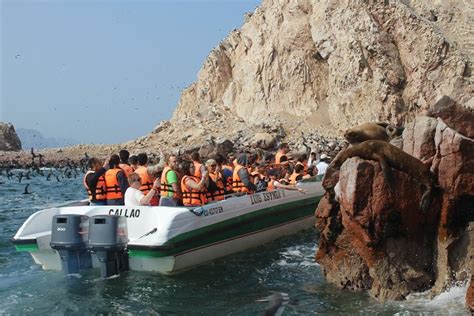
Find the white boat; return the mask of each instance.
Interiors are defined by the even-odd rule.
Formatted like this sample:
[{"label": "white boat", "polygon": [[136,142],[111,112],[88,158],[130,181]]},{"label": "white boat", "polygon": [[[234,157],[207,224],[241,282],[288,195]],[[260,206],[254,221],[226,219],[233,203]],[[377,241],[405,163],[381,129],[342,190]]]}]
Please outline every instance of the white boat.
[{"label": "white boat", "polygon": [[[52,220],[54,215],[77,214],[89,216],[111,214],[126,216],[129,241],[127,245],[130,270],[151,271],[167,274],[173,274],[211,260],[261,245],[283,236],[289,235],[314,226],[314,211],[324,191],[320,182],[304,182],[297,185],[307,193],[280,189],[235,197],[196,208],[178,207],[143,207],[107,206],[88,206],[86,200],[39,211],[31,215],[24,223],[12,239],[18,251],[28,251],[35,261],[45,269],[61,270],[61,262],[58,252],[50,247]],[[97,261],[92,265],[98,267]]]}]

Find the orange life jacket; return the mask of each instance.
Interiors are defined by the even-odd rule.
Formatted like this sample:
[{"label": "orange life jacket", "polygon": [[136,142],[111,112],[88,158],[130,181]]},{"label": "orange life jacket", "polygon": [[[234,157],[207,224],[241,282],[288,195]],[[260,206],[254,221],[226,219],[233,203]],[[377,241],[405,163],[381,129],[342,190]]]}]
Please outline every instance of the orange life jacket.
[{"label": "orange life jacket", "polygon": [[168,166],[166,166],[163,171],[161,176],[160,185],[160,195],[163,197],[169,197],[168,193],[172,193],[172,198],[175,199],[179,199],[178,193],[174,191],[174,190],[171,184],[168,184],[167,177],[167,173],[173,170]]},{"label": "orange life jacket", "polygon": [[283,152],[278,151],[275,156],[275,163],[276,165],[280,165],[282,156],[285,156],[285,154],[281,153]]},{"label": "orange life jacket", "polygon": [[274,180],[270,179],[270,180],[267,184],[267,191],[273,191],[275,189],[274,184]]},{"label": "orange life jacket", "polygon": [[302,165],[304,169],[303,168],[304,172],[304,175],[307,175],[308,167],[308,165],[307,164],[303,164],[303,163],[298,161],[296,164],[297,165]]},{"label": "orange life jacket", "polygon": [[118,182],[117,176],[119,172],[123,172],[122,170],[118,168],[113,168],[115,169],[110,169],[106,171],[105,175],[106,193],[106,200],[122,199],[123,197],[123,192],[122,192]]},{"label": "orange life jacket", "polygon": [[[102,201],[106,200],[106,190],[105,179],[104,175],[103,175],[98,178],[98,180],[95,191],[95,200],[98,201]],[[86,181],[87,176],[90,174],[94,174],[96,172],[92,170],[88,170],[83,179],[83,183],[88,195],[89,199],[89,201],[93,201],[94,197],[93,193],[90,189]]]},{"label": "orange life jacket", "polygon": [[297,181],[296,178],[301,175],[297,173],[293,173],[289,178],[290,184],[294,184],[292,185],[296,184]]},{"label": "orange life jacket", "polygon": [[123,163],[119,164],[119,166],[123,171],[126,177],[128,178],[129,175],[134,172],[133,168],[130,165],[126,164],[121,164]]},{"label": "orange life jacket", "polygon": [[186,185],[186,181],[190,180],[191,178],[194,182],[199,183],[201,179],[197,177],[193,176],[184,176],[181,180],[181,187],[183,195],[183,205],[186,206],[198,206],[203,205],[207,202],[206,193],[207,192],[200,191],[190,188]]},{"label": "orange life jacket", "polygon": [[149,174],[147,168],[144,166],[140,166],[134,171],[140,176],[141,180],[141,185],[139,189],[141,191],[146,195],[152,188],[153,187],[153,183],[152,178]]},{"label": "orange life jacket", "polygon": [[194,176],[200,179],[202,178],[202,175],[201,170],[202,164],[198,162],[194,161],[193,162],[195,169]]},{"label": "orange life jacket", "polygon": [[225,188],[224,180],[222,175],[219,171],[214,173],[209,173],[210,178],[215,182],[218,188],[218,190],[212,193],[211,192],[207,192],[207,199],[209,202],[214,201],[219,201],[224,200],[224,196],[225,192],[224,188]]},{"label": "orange life jacket", "polygon": [[246,187],[245,186],[240,177],[238,173],[242,168],[246,168],[245,167],[241,165],[237,165],[234,170],[233,173],[233,182],[232,180],[233,190],[235,192],[239,192],[250,193],[250,190]]}]

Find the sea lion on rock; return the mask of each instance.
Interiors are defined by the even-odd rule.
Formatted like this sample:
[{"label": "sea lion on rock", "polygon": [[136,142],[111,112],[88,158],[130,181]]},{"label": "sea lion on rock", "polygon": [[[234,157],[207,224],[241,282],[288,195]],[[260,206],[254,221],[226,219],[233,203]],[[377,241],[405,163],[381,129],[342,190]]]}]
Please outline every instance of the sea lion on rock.
[{"label": "sea lion on rock", "polygon": [[365,123],[347,130],[344,134],[344,136],[348,142],[354,145],[368,140],[378,140],[388,142],[393,138],[402,134],[403,128],[399,128],[391,125],[387,123]]},{"label": "sea lion on rock", "polygon": [[345,150],[340,152],[331,163],[328,167],[326,174],[323,181],[323,186],[326,190],[333,189],[338,181],[339,169],[346,160],[353,157],[359,157],[368,160],[374,160],[379,162],[381,168],[385,178],[391,190],[393,185],[392,180],[390,167],[394,168],[411,176],[423,184],[427,188],[420,203],[420,210],[425,211],[428,209],[431,199],[431,192],[433,185],[433,179],[429,167],[416,158],[408,154],[399,148],[381,140],[368,140],[356,145],[349,147]]}]

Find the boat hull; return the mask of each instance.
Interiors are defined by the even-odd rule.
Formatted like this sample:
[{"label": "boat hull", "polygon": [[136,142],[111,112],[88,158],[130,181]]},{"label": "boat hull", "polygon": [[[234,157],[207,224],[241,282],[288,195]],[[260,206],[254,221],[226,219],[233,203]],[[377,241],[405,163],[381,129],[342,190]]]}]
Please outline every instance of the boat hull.
[{"label": "boat hull", "polygon": [[157,272],[163,274],[172,274],[179,273],[198,265],[212,260],[257,247],[275,240],[282,237],[291,235],[314,226],[314,216],[306,216],[306,217],[282,224],[239,236],[217,242],[183,252],[172,256],[160,257],[155,257],[151,254],[143,254],[129,256],[130,270]]}]

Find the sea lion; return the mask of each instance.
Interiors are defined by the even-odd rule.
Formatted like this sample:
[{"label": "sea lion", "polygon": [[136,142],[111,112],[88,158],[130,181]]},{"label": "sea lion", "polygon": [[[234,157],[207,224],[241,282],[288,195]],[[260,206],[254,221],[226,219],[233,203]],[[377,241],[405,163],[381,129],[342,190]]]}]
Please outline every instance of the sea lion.
[{"label": "sea lion", "polygon": [[393,192],[393,185],[390,167],[406,173],[414,178],[425,186],[426,190],[422,197],[420,204],[420,210],[426,211],[431,201],[431,193],[434,183],[432,175],[429,167],[416,158],[408,154],[399,148],[381,140],[369,140],[350,147],[338,154],[328,167],[326,174],[323,181],[323,188],[332,190],[338,181],[339,169],[346,160],[352,157],[359,157],[368,160],[374,160],[379,162],[382,171],[391,191]]},{"label": "sea lion", "polygon": [[357,144],[369,140],[378,140],[388,142],[393,138],[402,134],[403,128],[399,128],[386,123],[379,122],[381,123],[366,123],[359,125],[347,130],[344,134],[344,136],[348,142],[352,144]]}]

